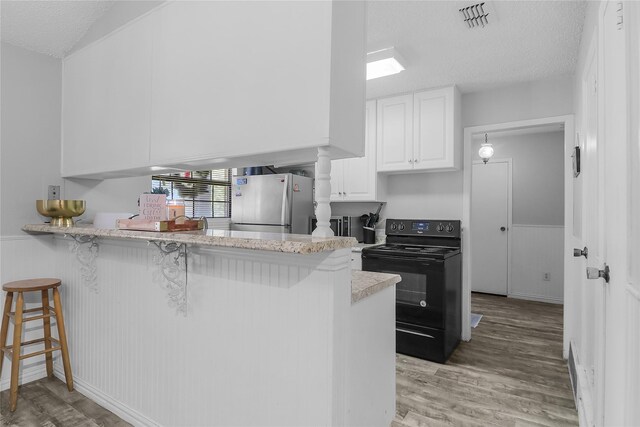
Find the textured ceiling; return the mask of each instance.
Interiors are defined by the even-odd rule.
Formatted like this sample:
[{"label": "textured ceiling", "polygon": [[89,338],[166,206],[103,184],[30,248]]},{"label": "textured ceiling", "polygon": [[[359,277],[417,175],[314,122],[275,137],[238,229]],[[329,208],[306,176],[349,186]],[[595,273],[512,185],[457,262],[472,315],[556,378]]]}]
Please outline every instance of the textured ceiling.
[{"label": "textured ceiling", "polygon": [[84,35],[94,22],[102,16],[112,5],[114,1],[108,0],[45,1],[11,1],[1,0],[0,5],[1,24],[0,37],[2,41],[37,52],[57,57],[63,57]]},{"label": "textured ceiling", "polygon": [[[368,52],[394,45],[406,61],[407,71],[367,82],[367,96],[371,98],[428,88],[457,84],[464,93],[521,82],[537,80],[574,73],[586,5],[585,1],[488,1],[489,23],[485,28],[467,28],[458,9],[474,2],[450,1],[368,1]],[[42,1],[11,1],[1,0],[1,40],[38,52],[61,57],[77,43],[87,31],[113,4],[114,0]]]},{"label": "textured ceiling", "polygon": [[586,6],[585,1],[489,1],[489,24],[484,28],[467,28],[458,9],[477,2],[445,1],[373,1],[368,3],[368,51],[394,46],[406,60],[406,70],[400,74],[367,81],[367,97],[372,98],[421,89],[456,84],[465,93],[520,82],[537,80],[574,73]]}]

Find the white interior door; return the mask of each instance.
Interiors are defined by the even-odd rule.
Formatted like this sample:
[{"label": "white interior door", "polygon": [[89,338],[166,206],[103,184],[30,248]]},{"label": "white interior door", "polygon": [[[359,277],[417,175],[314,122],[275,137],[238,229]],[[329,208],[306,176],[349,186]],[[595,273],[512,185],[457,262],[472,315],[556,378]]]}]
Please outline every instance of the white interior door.
[{"label": "white interior door", "polygon": [[510,166],[508,161],[492,161],[486,164],[474,162],[472,170],[471,213],[471,227],[473,231],[472,252],[471,287],[473,291],[504,295],[508,295],[508,236],[509,230]]},{"label": "white interior door", "polygon": [[606,303],[605,284],[603,280],[598,281],[588,280],[585,273],[587,267],[596,267],[602,265],[603,243],[602,235],[603,225],[602,191],[603,185],[602,164],[602,149],[598,143],[598,93],[597,89],[598,65],[597,45],[595,39],[591,41],[590,50],[582,80],[582,90],[584,94],[583,113],[584,120],[581,129],[581,173],[574,181],[574,185],[580,192],[574,196],[579,202],[574,207],[582,210],[582,225],[578,236],[574,236],[574,246],[578,249],[587,248],[587,257],[578,256],[573,263],[577,285],[573,297],[580,312],[576,314],[580,324],[580,333],[572,343],[576,366],[576,371],[579,390],[579,401],[586,418],[585,423],[601,425],[603,413],[604,369],[604,349],[605,345],[604,326]]}]

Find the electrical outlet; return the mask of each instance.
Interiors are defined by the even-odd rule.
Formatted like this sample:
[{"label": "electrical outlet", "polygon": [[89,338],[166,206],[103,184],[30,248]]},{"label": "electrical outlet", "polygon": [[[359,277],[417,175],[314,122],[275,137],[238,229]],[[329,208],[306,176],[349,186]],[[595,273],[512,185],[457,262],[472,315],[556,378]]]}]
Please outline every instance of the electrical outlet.
[{"label": "electrical outlet", "polygon": [[48,199],[51,200],[59,200],[60,198],[60,186],[58,185],[49,185],[48,188]]},{"label": "electrical outlet", "polygon": [[550,274],[549,272],[545,272],[544,274],[543,272],[543,280],[546,281],[550,281]]}]

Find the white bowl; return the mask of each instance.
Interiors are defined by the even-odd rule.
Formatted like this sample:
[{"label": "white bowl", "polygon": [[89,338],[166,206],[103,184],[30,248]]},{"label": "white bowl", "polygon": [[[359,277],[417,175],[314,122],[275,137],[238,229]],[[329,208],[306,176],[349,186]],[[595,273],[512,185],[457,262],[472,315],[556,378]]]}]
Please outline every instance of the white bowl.
[{"label": "white bowl", "polygon": [[99,212],[95,214],[93,224],[95,228],[104,229],[117,229],[117,219],[126,219],[135,214],[131,213],[121,213],[103,212]]}]

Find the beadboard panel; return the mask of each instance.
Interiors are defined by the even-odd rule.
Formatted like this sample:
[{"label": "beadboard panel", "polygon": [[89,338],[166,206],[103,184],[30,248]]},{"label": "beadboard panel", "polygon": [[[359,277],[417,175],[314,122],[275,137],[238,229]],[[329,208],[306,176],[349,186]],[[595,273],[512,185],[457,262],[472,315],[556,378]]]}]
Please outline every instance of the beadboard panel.
[{"label": "beadboard panel", "polygon": [[[1,283],[30,278],[45,277],[58,277],[54,259],[54,242],[52,236],[39,236],[19,235],[17,236],[1,236],[0,241],[0,279]],[[46,376],[44,360],[44,355],[20,361],[20,383],[26,383]],[[22,342],[42,337],[42,322],[35,321],[27,324],[23,331]],[[0,383],[0,390],[8,389],[10,384],[11,361],[5,357]],[[24,294],[26,308],[33,308],[41,305],[40,292]],[[27,353],[44,349],[44,343],[27,347]],[[8,335],[8,342],[11,343],[13,338],[13,324],[11,322]],[[5,292],[0,292],[0,311],[4,306]],[[53,335],[57,337],[55,330],[55,319],[52,324]],[[14,306],[17,297],[14,295]]]},{"label": "beadboard panel", "polygon": [[73,370],[81,389],[109,403],[109,408],[138,425],[249,425],[260,419],[262,425],[312,425],[345,424],[346,363],[350,287],[335,285],[349,282],[349,249],[315,256],[272,254],[255,251],[231,251],[192,247],[188,256],[188,316],[177,315],[167,302],[167,294],[152,278],[157,266],[152,262],[158,248],[141,243],[101,239],[97,263],[98,281],[97,294],[84,284],[74,255],[69,252],[67,239],[56,238],[56,261],[65,284],[62,296]]},{"label": "beadboard panel", "polygon": [[[513,297],[559,303],[563,303],[564,269],[563,263],[564,237],[564,226],[532,225],[513,225],[511,229],[512,237],[511,261],[512,263],[509,296]],[[546,271],[550,273],[550,281],[543,280],[543,275]]]}]

